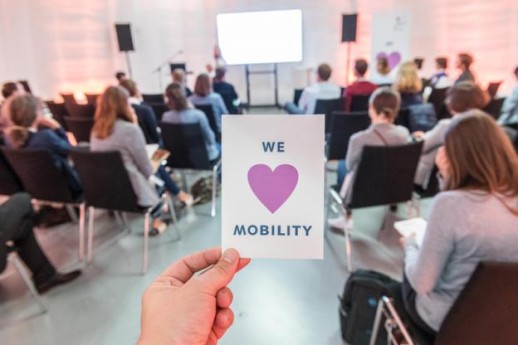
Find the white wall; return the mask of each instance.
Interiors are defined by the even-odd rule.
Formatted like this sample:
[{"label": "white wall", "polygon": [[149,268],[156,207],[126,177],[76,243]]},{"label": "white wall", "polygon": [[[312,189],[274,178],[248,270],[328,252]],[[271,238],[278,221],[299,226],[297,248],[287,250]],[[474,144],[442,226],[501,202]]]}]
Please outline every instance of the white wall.
[{"label": "white wall", "polygon": [[[476,57],[475,69],[481,82],[510,78],[512,69],[518,62],[518,0],[383,0],[344,1],[340,0],[193,0],[90,0],[86,2],[59,0],[0,0],[0,81],[27,78],[39,94],[50,99],[60,91],[100,91],[108,83],[112,83],[114,70],[125,69],[125,60],[118,51],[113,26],[113,22],[128,22],[132,24],[136,52],[131,54],[134,77],[144,91],[152,92],[159,91],[157,75],[150,72],[161,62],[181,48],[186,52],[175,60],[188,62],[188,68],[198,73],[204,70],[206,64],[212,62],[212,49],[216,41],[215,17],[217,13],[258,10],[302,8],[304,18],[304,62],[279,65],[280,74],[281,100],[286,101],[292,97],[292,88],[305,82],[303,69],[325,61],[331,62],[335,70],[333,80],[344,85],[346,46],[339,43],[341,14],[354,11],[356,5],[359,15],[359,40],[352,48],[353,56],[370,56],[371,14],[375,12],[396,8],[408,8],[413,16],[412,50],[414,55],[426,57],[425,71],[431,72],[435,55],[450,55],[452,65],[455,54],[460,51],[471,51]],[[272,80],[270,76],[254,76],[252,84],[253,103],[271,102],[273,94],[271,90]],[[228,78],[235,83],[244,99],[245,93],[244,66],[231,66]],[[164,85],[169,81],[168,75],[164,74]],[[271,66],[254,66],[254,68],[268,68]]]}]

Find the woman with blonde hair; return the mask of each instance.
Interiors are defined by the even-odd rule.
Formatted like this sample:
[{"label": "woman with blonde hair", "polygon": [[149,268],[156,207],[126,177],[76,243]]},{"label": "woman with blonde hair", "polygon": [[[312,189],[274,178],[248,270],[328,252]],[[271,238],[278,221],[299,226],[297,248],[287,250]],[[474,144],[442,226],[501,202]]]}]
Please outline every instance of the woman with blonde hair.
[{"label": "woman with blonde hair", "polygon": [[[489,115],[479,110],[472,110],[464,115],[453,119],[445,135],[445,145],[438,153],[436,162],[442,177],[442,186],[444,191],[435,198],[428,219],[428,224],[422,246],[418,247],[414,238],[407,238],[404,243],[406,257],[404,270],[405,279],[402,285],[402,292],[406,310],[414,321],[431,334],[437,332],[449,310],[465,286],[478,264],[485,261],[518,262],[518,252],[515,247],[518,242],[518,158],[509,139],[504,132]],[[481,140],[484,136],[491,140]]]},{"label": "woman with blonde hair", "polygon": [[[120,152],[139,204],[144,207],[149,207],[158,203],[159,199],[157,191],[149,182],[149,178],[155,173],[145,147],[145,139],[142,131],[138,125],[136,116],[128,101],[129,95],[126,90],[118,86],[109,86],[99,98],[95,116],[95,122],[91,136],[91,151],[111,151],[115,150]],[[175,196],[182,202],[188,205],[192,204],[192,197],[178,188],[164,167],[160,166],[155,174],[164,181],[166,190]],[[153,231],[149,234],[155,235],[166,230],[166,224],[158,218],[159,214],[154,214],[155,218]]]},{"label": "woman with blonde hair", "polygon": [[17,149],[44,149],[49,152],[55,164],[60,170],[66,178],[71,192],[74,197],[79,197],[82,193],[82,186],[78,174],[68,161],[68,156],[72,146],[68,140],[67,134],[58,122],[50,117],[46,117],[43,112],[43,104],[39,99],[29,94],[24,94],[15,97],[9,100],[8,107],[11,126],[6,129],[6,140],[9,147]]},{"label": "woman with blonde hair", "polygon": [[416,64],[413,62],[409,61],[402,64],[401,65],[396,75],[395,81],[392,87],[401,94],[401,108],[404,109],[412,105],[421,104],[423,103],[423,98],[421,93],[423,88],[422,80],[420,78],[418,74],[418,70]]}]

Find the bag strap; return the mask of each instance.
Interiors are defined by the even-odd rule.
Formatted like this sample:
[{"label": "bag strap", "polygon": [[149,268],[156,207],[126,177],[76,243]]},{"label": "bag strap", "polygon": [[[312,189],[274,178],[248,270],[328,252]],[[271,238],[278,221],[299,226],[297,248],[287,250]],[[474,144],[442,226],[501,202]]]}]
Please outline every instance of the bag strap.
[{"label": "bag strap", "polygon": [[388,142],[385,139],[377,129],[373,129],[374,133],[379,137],[384,144],[385,146],[389,146]]}]

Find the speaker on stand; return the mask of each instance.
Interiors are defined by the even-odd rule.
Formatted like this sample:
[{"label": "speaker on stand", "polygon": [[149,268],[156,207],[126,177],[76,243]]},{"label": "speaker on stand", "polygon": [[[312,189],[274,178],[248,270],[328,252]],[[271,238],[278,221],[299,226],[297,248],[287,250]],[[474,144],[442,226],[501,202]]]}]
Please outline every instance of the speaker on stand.
[{"label": "speaker on stand", "polygon": [[346,85],[349,85],[350,61],[351,51],[351,45],[350,47],[351,42],[356,42],[357,21],[358,15],[356,14],[343,14],[342,17],[342,32],[341,41],[347,43],[346,78]]},{"label": "speaker on stand", "polygon": [[130,60],[129,56],[129,52],[135,50],[134,48],[130,24],[124,24],[118,23],[120,24],[115,24],[116,31],[118,44],[120,52],[125,52],[126,60],[128,71],[130,78],[132,78],[132,72]]}]

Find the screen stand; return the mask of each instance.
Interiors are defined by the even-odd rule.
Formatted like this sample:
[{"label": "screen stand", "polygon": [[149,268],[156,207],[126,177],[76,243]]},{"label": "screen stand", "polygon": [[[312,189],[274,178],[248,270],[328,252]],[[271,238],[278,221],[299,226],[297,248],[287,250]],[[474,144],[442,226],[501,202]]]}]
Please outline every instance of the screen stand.
[{"label": "screen stand", "polygon": [[[249,107],[270,107],[272,106],[280,108],[278,93],[278,71],[277,64],[273,64],[273,70],[264,70],[250,71],[249,65],[245,65],[246,78],[247,96],[247,102]],[[250,76],[255,74],[273,74],[274,78],[274,104],[253,105],[251,104],[250,87]]]}]

